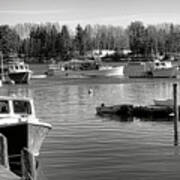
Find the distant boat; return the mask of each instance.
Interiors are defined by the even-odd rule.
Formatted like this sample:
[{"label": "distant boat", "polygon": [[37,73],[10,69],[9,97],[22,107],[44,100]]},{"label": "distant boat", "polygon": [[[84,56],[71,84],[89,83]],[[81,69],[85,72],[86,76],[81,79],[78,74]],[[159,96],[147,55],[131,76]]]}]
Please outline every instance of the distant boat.
[{"label": "distant boat", "polygon": [[1,70],[0,74],[2,82],[3,83],[18,84],[25,83],[29,83],[29,82],[31,78],[32,72],[29,68],[29,65],[25,63],[21,60],[15,56],[9,57],[10,58],[8,63],[6,64],[4,64],[3,56],[2,52],[0,52],[1,66]]},{"label": "distant boat", "polygon": [[124,75],[130,78],[176,78],[178,74],[178,69],[177,67],[172,65],[171,61],[162,61],[156,60],[153,62],[130,62],[125,65],[124,70]]},{"label": "distant boat", "polygon": [[124,67],[124,72],[123,70],[124,76],[131,78],[143,78],[152,76],[151,68],[150,67],[150,63],[146,62],[135,62],[131,61],[133,62],[128,62]]},{"label": "distant boat", "polygon": [[154,61],[152,69],[152,76],[154,77],[161,78],[172,77],[176,77],[178,72],[178,71],[177,67],[172,65],[171,61],[161,61],[158,60]]},{"label": "distant boat", "polygon": [[98,61],[98,62],[94,60],[79,60],[73,59],[73,60],[63,63],[64,64],[53,63],[49,65],[46,74],[50,76],[69,77],[79,78],[90,77],[98,77],[119,76],[123,76],[123,66],[115,67],[110,66],[106,66],[102,65],[102,63]]},{"label": "distant boat", "polygon": [[32,71],[29,69],[29,65],[23,62],[17,61],[13,61],[8,64],[8,71],[7,69],[8,77],[12,80],[13,80],[15,84],[22,84],[26,83],[25,84],[29,83],[30,80],[32,75]]},{"label": "distant boat", "polygon": [[45,74],[41,74],[39,75],[32,75],[32,77],[30,78],[35,79],[43,79],[47,78],[47,75]]},{"label": "distant boat", "polygon": [[155,99],[153,100],[155,105],[160,106],[173,106],[173,99]]},{"label": "distant boat", "polygon": [[48,132],[51,128],[51,125],[46,123],[41,122],[36,118],[34,105],[33,100],[33,99],[25,97],[7,96],[0,96],[0,133],[4,135],[7,139],[8,141],[8,154],[10,163],[10,167],[12,171],[16,173],[17,175],[21,175],[20,171],[22,167],[20,165],[21,160],[20,158],[21,152],[23,148],[27,148],[29,152],[31,152],[34,156],[38,156],[39,155],[39,151],[43,141]]}]

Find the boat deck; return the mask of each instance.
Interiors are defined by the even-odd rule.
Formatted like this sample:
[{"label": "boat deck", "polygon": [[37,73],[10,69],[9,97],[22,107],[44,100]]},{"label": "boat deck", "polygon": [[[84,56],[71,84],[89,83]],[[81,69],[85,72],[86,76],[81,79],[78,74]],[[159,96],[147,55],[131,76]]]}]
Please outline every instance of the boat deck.
[{"label": "boat deck", "polygon": [[0,179],[3,180],[20,180],[21,178],[17,176],[9,170],[5,168],[2,166],[0,166]]}]

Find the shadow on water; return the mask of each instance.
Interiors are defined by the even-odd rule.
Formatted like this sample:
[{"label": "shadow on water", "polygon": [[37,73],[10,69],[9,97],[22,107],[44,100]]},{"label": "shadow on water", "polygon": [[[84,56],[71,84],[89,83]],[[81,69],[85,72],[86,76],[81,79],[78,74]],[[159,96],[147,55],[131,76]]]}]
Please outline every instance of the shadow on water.
[{"label": "shadow on water", "polygon": [[12,85],[14,86],[10,85],[3,85],[5,86],[1,87],[0,94],[2,96],[21,96],[28,97],[32,97],[32,89],[27,85]]}]

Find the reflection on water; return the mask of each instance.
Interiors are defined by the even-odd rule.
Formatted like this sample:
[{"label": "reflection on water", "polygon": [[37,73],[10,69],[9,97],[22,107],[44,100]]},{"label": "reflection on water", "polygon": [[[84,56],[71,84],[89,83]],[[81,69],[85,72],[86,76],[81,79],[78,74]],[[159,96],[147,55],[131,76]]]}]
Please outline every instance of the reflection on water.
[{"label": "reflection on water", "polygon": [[[174,155],[174,148],[172,147],[173,141],[172,133],[173,127],[171,122],[142,121],[138,119],[134,119],[127,122],[115,120],[111,118],[96,116],[95,107],[100,105],[102,102],[108,105],[124,103],[141,104],[153,104],[153,99],[160,98],[168,98],[172,96],[172,83],[164,81],[147,83],[115,84],[78,83],[73,85],[69,84],[63,85],[59,82],[52,84],[48,79],[47,82],[34,81],[30,85],[22,86],[5,86],[1,88],[0,95],[6,95],[13,94],[33,97],[35,102],[37,116],[44,121],[52,124],[53,128],[46,139],[41,150],[41,159],[45,173],[49,179],[56,180],[62,179],[67,180],[91,179],[95,180],[114,179],[134,179],[134,176],[143,178],[149,176],[150,172],[153,180],[156,174],[152,174],[163,167],[152,166],[148,163],[151,158],[154,163],[158,162],[157,157]],[[91,87],[93,94],[89,95],[88,91]],[[143,168],[147,171],[142,175],[141,172]],[[139,169],[134,170],[138,163]],[[148,171],[149,166],[152,172]]]},{"label": "reflection on water", "polygon": [[32,97],[31,90],[27,85],[23,86],[13,85],[3,85],[5,86],[1,87],[0,91],[0,95],[9,96],[15,96],[13,95],[19,96]]}]

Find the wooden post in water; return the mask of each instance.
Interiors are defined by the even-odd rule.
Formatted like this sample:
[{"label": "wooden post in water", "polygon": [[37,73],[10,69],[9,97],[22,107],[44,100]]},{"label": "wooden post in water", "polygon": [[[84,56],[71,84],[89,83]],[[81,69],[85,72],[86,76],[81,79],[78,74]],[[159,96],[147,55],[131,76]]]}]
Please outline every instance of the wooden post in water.
[{"label": "wooden post in water", "polygon": [[173,93],[174,107],[174,145],[177,146],[178,146],[178,128],[179,114],[178,110],[177,95],[177,84],[175,84],[177,83],[173,84]]},{"label": "wooden post in water", "polygon": [[8,153],[7,140],[4,136],[0,134],[0,165],[4,166],[5,168],[9,169]]},{"label": "wooden post in water", "polygon": [[37,180],[36,167],[36,162],[35,158],[32,153],[29,152],[28,149],[24,148],[21,152],[21,158],[22,172],[23,180]]}]

